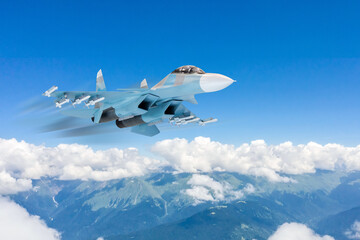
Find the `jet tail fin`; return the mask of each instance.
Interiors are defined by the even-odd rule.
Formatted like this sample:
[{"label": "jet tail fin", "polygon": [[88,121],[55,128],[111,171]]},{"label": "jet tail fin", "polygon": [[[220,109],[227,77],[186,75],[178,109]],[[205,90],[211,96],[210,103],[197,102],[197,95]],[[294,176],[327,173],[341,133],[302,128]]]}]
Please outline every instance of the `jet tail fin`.
[{"label": "jet tail fin", "polygon": [[141,82],[140,87],[140,88],[144,89],[148,89],[148,85],[146,79],[145,79]]},{"label": "jet tail fin", "polygon": [[102,72],[102,70],[100,69],[97,74],[96,85],[96,91],[106,91],[106,88]]}]

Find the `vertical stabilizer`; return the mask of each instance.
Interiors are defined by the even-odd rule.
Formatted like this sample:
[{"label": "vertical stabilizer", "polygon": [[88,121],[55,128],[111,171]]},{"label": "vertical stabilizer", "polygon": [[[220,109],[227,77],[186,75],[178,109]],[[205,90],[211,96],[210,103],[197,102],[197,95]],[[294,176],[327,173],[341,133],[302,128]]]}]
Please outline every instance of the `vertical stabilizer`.
[{"label": "vertical stabilizer", "polygon": [[148,89],[148,85],[146,79],[145,79],[141,82],[140,87],[140,88],[147,89]]},{"label": "vertical stabilizer", "polygon": [[106,91],[106,88],[104,80],[102,73],[102,70],[100,69],[97,74],[96,85],[96,91]]}]

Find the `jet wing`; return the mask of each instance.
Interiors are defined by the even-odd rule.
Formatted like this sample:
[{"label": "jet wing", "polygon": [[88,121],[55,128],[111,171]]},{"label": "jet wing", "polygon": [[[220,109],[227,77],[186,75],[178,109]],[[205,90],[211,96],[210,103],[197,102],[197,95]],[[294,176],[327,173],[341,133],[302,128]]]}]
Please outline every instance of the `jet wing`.
[{"label": "jet wing", "polygon": [[171,123],[178,126],[181,125],[185,125],[189,123],[197,123],[202,126],[206,125],[205,124],[218,121],[218,119],[214,118],[212,118],[202,119],[198,117],[183,105],[181,104],[176,110],[174,116],[170,118],[170,123]]},{"label": "jet wing", "polygon": [[[85,118],[96,116],[101,117],[102,111],[109,108],[114,108],[116,115],[120,116],[135,115],[141,115],[147,111],[147,105],[152,105],[159,97],[149,93],[147,89],[122,89],[122,91],[56,91],[58,88],[54,86],[47,91],[42,95],[58,98],[55,102],[57,107],[61,108],[61,106],[71,101],[74,106],[83,102],[84,102],[86,106],[95,105],[95,109],[67,109],[62,111],[63,114],[76,117]],[[199,118],[184,106],[181,103],[178,107],[174,107],[176,110],[173,116],[170,120],[176,124],[186,124],[192,122],[199,122],[200,124],[204,121]],[[143,105],[139,110],[138,105],[141,103],[147,103]],[[189,99],[193,99],[192,102],[196,102],[195,98],[190,96]],[[173,106],[179,105],[177,103]],[[133,112],[135,108],[136,112]]]},{"label": "jet wing", "polygon": [[[66,109],[60,112],[68,116],[84,118],[89,118],[94,117],[94,122],[98,124],[103,113],[106,109],[113,109],[114,113],[118,116],[139,115],[144,113],[148,110],[147,108],[159,97],[151,94],[148,94],[146,90],[142,89],[135,89],[124,91],[54,91],[58,88],[54,86],[43,94],[43,95],[56,98],[55,102],[56,106],[60,108],[65,104],[71,102],[74,107],[83,102],[87,107],[91,106],[95,106],[95,108],[86,109],[78,108]],[[137,106],[144,101],[144,104],[139,107]]]},{"label": "jet wing", "polygon": [[[111,107],[111,104],[127,97],[134,97],[142,95],[147,95],[147,92],[143,89],[124,89],[121,91],[53,91],[57,89],[56,85],[43,94],[44,95],[50,97],[54,97],[58,99],[56,101],[61,103],[63,100],[65,104],[66,103],[72,101],[73,105],[82,103],[81,102],[86,101],[87,103],[92,102],[100,102],[107,103],[108,107]],[[91,106],[95,104],[90,104]]]},{"label": "jet wing", "polygon": [[51,97],[55,97],[59,99],[65,97],[69,99],[73,99],[73,100],[82,96],[90,96],[90,99],[96,97],[100,98],[102,97],[106,98],[104,100],[108,101],[112,99],[128,95],[128,94],[133,93],[139,92],[140,94],[140,91],[134,91],[136,90],[132,91],[123,92],[115,91],[57,91],[50,94]]}]

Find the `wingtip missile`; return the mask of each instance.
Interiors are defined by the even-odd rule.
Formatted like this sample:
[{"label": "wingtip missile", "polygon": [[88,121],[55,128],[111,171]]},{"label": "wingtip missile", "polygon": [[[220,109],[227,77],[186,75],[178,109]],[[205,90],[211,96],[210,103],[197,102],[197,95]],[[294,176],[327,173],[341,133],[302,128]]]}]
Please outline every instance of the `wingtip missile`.
[{"label": "wingtip missile", "polygon": [[56,86],[52,86],[51,88],[46,91],[42,94],[44,96],[49,97],[52,95],[50,94],[54,92],[59,88]]}]

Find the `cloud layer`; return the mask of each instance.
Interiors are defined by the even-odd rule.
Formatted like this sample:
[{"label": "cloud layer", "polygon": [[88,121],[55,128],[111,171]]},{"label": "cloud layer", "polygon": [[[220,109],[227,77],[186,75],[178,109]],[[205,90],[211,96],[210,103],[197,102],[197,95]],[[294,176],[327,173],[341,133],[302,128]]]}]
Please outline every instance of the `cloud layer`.
[{"label": "cloud layer", "polygon": [[216,201],[233,200],[242,198],[245,194],[249,193],[253,193],[255,190],[252,184],[247,184],[244,189],[235,191],[229,183],[225,182],[221,183],[216,181],[212,178],[206,175],[193,174],[187,184],[191,185],[191,188],[184,191],[184,193],[190,196],[194,199],[195,205],[201,203],[205,201],[210,201],[214,202]]},{"label": "cloud layer", "polygon": [[54,229],[48,228],[44,222],[37,216],[30,215],[26,210],[17,204],[4,197],[0,197],[0,239],[4,239],[21,240],[26,239],[49,240],[60,240],[60,234]]},{"label": "cloud layer", "polygon": [[[171,139],[158,142],[153,145],[152,151],[159,159],[147,157],[140,154],[136,148],[120,149],[115,148],[95,151],[86,145],[72,144],[61,144],[55,147],[48,147],[30,144],[23,141],[0,139],[0,194],[11,194],[32,189],[31,180],[46,177],[53,177],[58,179],[67,180],[79,179],[84,180],[90,179],[100,181],[136,176],[141,176],[151,172],[160,171],[166,166],[170,166],[178,172],[185,172],[196,173],[218,171],[226,171],[249,175],[264,177],[271,181],[292,182],[291,174],[313,173],[318,169],[334,170],[341,169],[349,171],[354,170],[360,170],[360,145],[356,147],[346,147],[336,144],[330,144],[322,145],[312,142],[305,145],[293,145],[290,141],[277,145],[269,145],[261,140],[254,141],[249,144],[243,144],[239,147],[214,141],[204,137],[198,137],[191,141],[184,139]],[[192,191],[198,191],[206,195],[204,188],[211,186],[201,186],[195,184]]]},{"label": "cloud layer", "polygon": [[285,223],[280,226],[273,235],[272,235],[267,239],[270,240],[335,240],[334,238],[328,235],[323,236],[317,235],[314,231],[303,224],[293,222],[291,223]]},{"label": "cloud layer", "polygon": [[239,147],[210,140],[210,138],[198,137],[191,141],[177,138],[158,142],[153,146],[152,151],[163,157],[176,169],[181,172],[198,172],[227,171],[266,177],[271,181],[278,181],[289,182],[293,180],[289,177],[281,176],[281,174],[294,174],[313,173],[318,169],[334,170],[340,168],[348,171],[355,170],[360,170],[360,144],[356,147],[347,147],[337,144],[330,144],[322,145],[312,142],[305,145],[294,145],[290,142],[286,142],[278,145],[268,145],[262,140],[253,141],[249,144],[243,144]]}]

